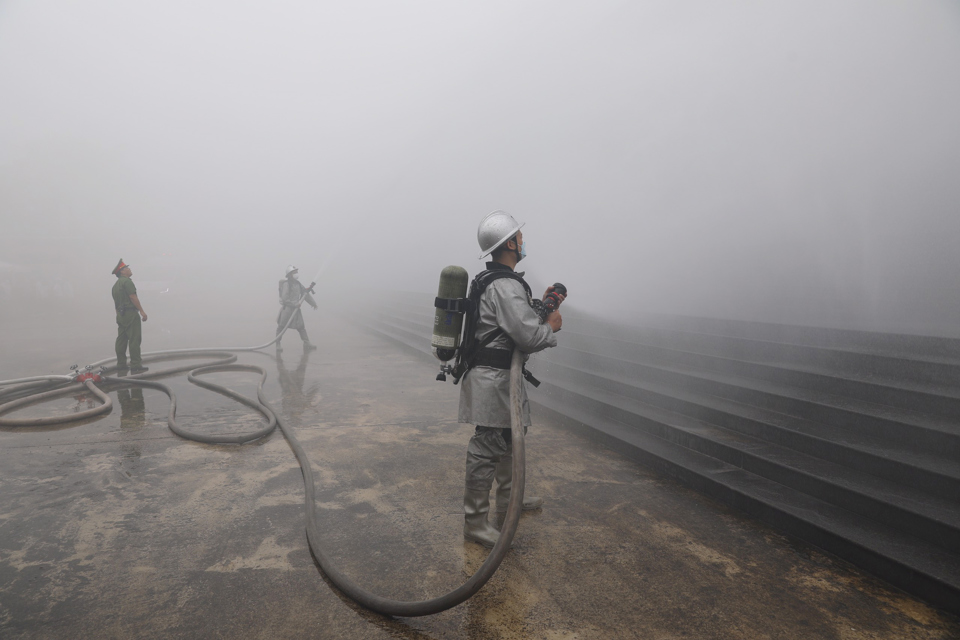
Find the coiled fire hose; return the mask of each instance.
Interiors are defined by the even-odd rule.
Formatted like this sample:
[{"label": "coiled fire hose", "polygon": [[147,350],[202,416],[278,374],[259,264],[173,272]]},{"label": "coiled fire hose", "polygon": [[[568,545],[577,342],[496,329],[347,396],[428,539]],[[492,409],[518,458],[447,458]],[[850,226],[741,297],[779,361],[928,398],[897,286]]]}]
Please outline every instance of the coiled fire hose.
[{"label": "coiled fire hose", "polygon": [[[144,378],[145,374],[120,378],[102,377],[103,382],[159,389],[170,399],[167,420],[168,427],[177,435],[187,439],[210,444],[241,444],[264,438],[279,426],[300,465],[304,481],[307,541],[312,554],[324,573],[343,593],[366,609],[388,616],[413,617],[435,614],[457,606],[477,593],[495,573],[509,549],[518,527],[525,483],[525,453],[521,414],[520,386],[522,382],[523,354],[515,348],[510,371],[510,403],[513,455],[513,485],[505,519],[497,542],[477,572],[458,588],[433,599],[418,601],[401,601],[383,597],[365,590],[338,569],[321,545],[315,505],[315,481],[309,458],[294,433],[265,398],[263,386],[268,373],[262,368],[254,365],[234,364],[237,358],[231,351],[254,351],[271,345],[282,336],[286,326],[275,340],[261,346],[211,350],[205,349],[188,349],[144,354],[152,361],[191,356],[218,356],[220,360],[198,367],[190,365],[151,373],[151,378],[189,370],[188,381],[235,400],[262,413],[269,423],[256,432],[234,436],[207,435],[190,432],[176,424],[177,398],[170,386]],[[58,387],[0,404],[0,416],[25,405],[72,393],[84,387],[104,402],[100,406],[67,416],[27,419],[0,419],[0,426],[39,426],[79,420],[109,412],[112,406],[110,398],[89,379],[62,386],[73,378],[69,376],[38,376],[0,382],[0,400],[28,392],[42,385]],[[202,375],[229,371],[260,373],[256,399],[249,398],[220,385],[198,379]],[[93,364],[101,365],[114,359],[106,359]]]}]

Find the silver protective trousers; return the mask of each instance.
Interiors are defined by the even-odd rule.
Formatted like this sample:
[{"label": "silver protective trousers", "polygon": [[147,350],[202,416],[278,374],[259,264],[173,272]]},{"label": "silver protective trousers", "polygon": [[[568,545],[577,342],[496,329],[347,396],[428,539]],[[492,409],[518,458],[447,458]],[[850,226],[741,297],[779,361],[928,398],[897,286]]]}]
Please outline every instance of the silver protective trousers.
[{"label": "silver protective trousers", "polygon": [[488,427],[478,425],[468,444],[466,458],[465,481],[465,488],[469,490],[484,491],[490,491],[493,485],[498,462],[506,456],[512,456],[512,430],[508,428],[504,429]]}]

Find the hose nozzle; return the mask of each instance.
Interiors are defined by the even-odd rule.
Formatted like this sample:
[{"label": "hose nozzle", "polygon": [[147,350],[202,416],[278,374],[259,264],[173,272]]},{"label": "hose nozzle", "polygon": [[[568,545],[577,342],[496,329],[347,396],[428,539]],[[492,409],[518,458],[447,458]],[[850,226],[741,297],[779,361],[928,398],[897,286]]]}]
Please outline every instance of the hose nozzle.
[{"label": "hose nozzle", "polygon": [[560,283],[555,283],[553,286],[553,291],[547,294],[544,300],[544,307],[547,314],[551,313],[557,309],[560,305],[561,301],[559,297],[561,295],[565,296],[567,292],[566,287]]}]

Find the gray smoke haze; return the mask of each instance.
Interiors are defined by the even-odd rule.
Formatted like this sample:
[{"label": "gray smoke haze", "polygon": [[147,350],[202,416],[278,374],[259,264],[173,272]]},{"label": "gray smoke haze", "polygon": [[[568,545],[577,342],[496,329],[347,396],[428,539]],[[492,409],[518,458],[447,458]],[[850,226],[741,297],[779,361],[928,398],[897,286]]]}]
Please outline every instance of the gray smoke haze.
[{"label": "gray smoke haze", "polygon": [[[434,290],[441,267],[454,263],[477,272],[476,224],[485,213],[502,207],[524,222],[529,256],[522,266],[538,289],[559,279],[570,287],[570,307],[630,319],[657,311],[960,336],[960,4],[946,1],[570,2],[132,2],[87,0],[83,2],[0,2],[0,297],[7,310],[27,303],[38,280],[70,304],[93,300],[110,320],[109,272],[120,256],[134,265],[136,281],[276,312],[275,287],[285,264],[296,263],[307,281],[324,263],[321,291]],[[161,301],[144,293],[148,313]]]}]

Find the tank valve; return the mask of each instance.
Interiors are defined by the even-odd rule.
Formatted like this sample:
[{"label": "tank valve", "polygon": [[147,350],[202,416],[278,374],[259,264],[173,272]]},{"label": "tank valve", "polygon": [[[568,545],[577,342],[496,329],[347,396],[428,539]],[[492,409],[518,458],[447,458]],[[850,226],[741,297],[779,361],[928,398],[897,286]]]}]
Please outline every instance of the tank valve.
[{"label": "tank valve", "polygon": [[446,382],[446,374],[453,372],[453,367],[450,365],[445,363],[441,363],[440,367],[440,371],[436,378],[437,381]]}]

